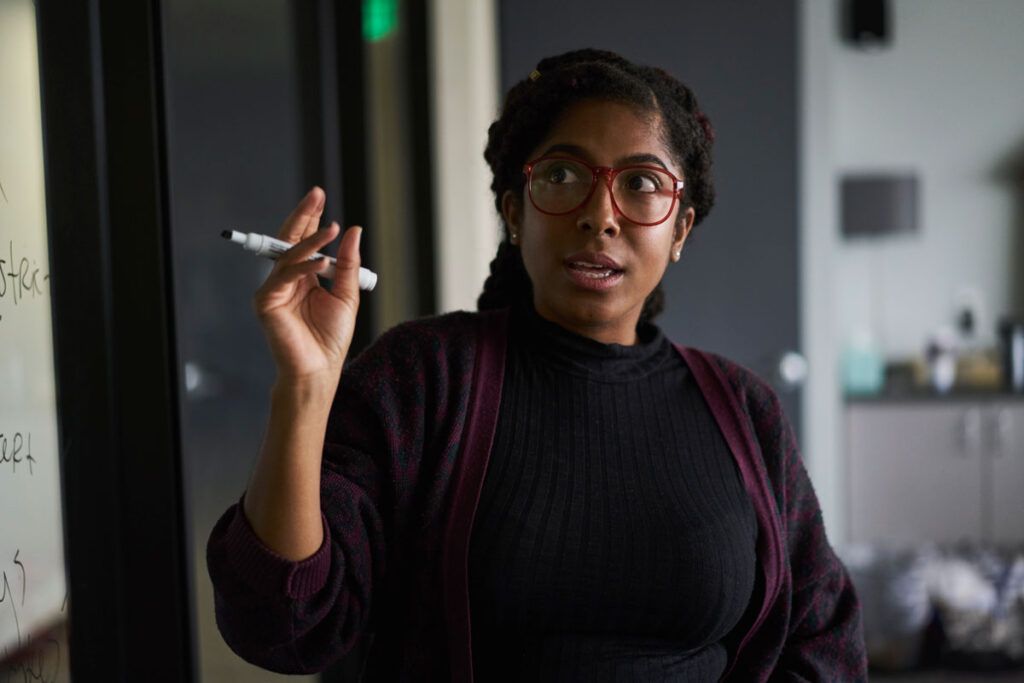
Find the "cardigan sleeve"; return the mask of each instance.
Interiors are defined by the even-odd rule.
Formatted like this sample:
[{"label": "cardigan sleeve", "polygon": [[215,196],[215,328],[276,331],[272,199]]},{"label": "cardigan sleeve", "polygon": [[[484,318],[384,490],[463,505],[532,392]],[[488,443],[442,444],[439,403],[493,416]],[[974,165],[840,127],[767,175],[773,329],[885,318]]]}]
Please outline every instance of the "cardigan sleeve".
[{"label": "cardigan sleeve", "polygon": [[252,531],[240,504],[230,508],[216,525],[207,545],[208,568],[214,586],[217,624],[226,642],[238,655],[257,666],[284,673],[320,672],[372,634],[387,595],[388,565],[403,554],[404,528],[423,511],[412,508],[420,476],[429,476],[430,458],[424,456],[454,422],[446,372],[452,367],[451,359],[444,358],[443,336],[429,326],[407,323],[391,330],[345,368],[331,410],[326,433],[321,474],[321,506],[325,528],[324,544],[313,556],[297,563],[288,561],[264,546]]},{"label": "cardigan sleeve", "polygon": [[759,442],[780,512],[791,581],[788,625],[783,647],[769,681],[867,681],[867,665],[859,602],[847,571],[828,542],[817,497],[802,461],[795,435],[775,393],[768,384],[755,377],[748,388],[747,397],[756,437]]}]

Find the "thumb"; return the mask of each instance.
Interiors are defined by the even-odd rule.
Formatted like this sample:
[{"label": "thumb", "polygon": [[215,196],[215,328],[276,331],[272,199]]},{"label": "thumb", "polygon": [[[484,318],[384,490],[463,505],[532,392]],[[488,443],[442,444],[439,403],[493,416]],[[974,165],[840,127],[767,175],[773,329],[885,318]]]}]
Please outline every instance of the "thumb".
[{"label": "thumb", "polygon": [[361,226],[351,226],[344,234],[339,245],[336,261],[336,270],[331,289],[332,294],[347,301],[357,302],[359,298],[359,270],[361,263],[359,249],[361,240],[362,230]]}]

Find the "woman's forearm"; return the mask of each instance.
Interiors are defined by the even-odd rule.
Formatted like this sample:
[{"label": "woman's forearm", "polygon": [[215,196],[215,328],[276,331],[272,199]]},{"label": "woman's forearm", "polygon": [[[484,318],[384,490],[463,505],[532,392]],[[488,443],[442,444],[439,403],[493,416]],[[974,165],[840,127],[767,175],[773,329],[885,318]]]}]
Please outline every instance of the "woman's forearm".
[{"label": "woman's forearm", "polygon": [[330,406],[338,383],[334,380],[279,380],[272,389],[270,414],[262,448],[245,496],[244,511],[254,531],[265,545],[288,560],[299,561],[313,555],[320,547],[323,541],[320,501],[320,472],[325,433]]}]

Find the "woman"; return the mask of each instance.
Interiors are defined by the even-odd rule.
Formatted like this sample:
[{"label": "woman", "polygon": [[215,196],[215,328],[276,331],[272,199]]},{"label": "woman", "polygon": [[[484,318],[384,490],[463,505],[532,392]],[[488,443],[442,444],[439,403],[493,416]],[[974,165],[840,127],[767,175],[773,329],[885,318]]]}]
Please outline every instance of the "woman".
[{"label": "woman", "polygon": [[320,670],[358,645],[368,649],[367,680],[579,680],[583,681],[864,680],[866,673],[858,604],[847,576],[825,539],[819,508],[778,401],[768,386],[748,371],[718,356],[671,345],[651,321],[662,309],[661,277],[714,201],[710,174],[712,130],[690,90],[661,70],[638,66],[612,53],[584,49],[548,59],[509,92],[485,152],[505,233],[476,313],[461,312],[399,325],[343,369],[358,306],[359,228],[347,231],[338,250],[339,273],[328,291],[313,277],[325,264],[304,260],[337,236],[337,225],[317,232],[324,197],[314,189],[286,221],[280,236],[298,245],[277,265],[254,299],[278,368],[265,444],[245,495],[218,523],[209,541],[209,560],[221,633],[238,654],[266,668],[295,672]]}]

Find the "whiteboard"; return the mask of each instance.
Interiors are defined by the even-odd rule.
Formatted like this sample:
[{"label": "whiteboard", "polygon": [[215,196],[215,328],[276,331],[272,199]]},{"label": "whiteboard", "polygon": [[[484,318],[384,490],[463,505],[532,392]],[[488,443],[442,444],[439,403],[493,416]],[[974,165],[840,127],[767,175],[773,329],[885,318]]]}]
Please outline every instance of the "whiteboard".
[{"label": "whiteboard", "polygon": [[[59,452],[58,448],[46,214],[35,9],[33,0],[0,0],[0,663],[14,652],[60,646],[56,640],[40,637],[65,618],[67,596],[63,543]],[[20,671],[33,679],[57,680],[51,653],[45,671]],[[37,655],[21,665],[19,671],[42,661]],[[67,669],[67,656],[60,657],[60,669]]]}]

